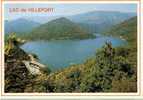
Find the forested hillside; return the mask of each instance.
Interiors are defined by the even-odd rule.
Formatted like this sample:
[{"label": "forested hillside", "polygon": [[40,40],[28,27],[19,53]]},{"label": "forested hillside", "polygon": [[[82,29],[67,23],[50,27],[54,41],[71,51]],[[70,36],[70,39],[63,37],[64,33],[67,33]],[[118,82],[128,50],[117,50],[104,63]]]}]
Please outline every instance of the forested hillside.
[{"label": "forested hillside", "polygon": [[[15,60],[11,66],[9,66],[9,62],[6,62],[11,59],[7,56],[6,55],[6,59],[7,59],[5,63],[7,66],[5,70],[6,75],[5,78],[5,92],[57,92],[108,92],[136,92],[137,90],[136,64],[133,64],[130,57],[132,55],[131,48],[113,48],[111,44],[110,43],[106,43],[106,44],[102,49],[97,52],[95,58],[88,59],[85,63],[77,65],[73,65],[65,69],[56,72],[46,73],[48,74],[44,73],[38,75],[34,75],[30,74],[22,62],[22,60],[26,60],[25,58],[21,58],[18,60],[19,58],[14,58]],[[15,52],[20,54],[17,55],[21,55],[23,51],[20,52]],[[22,56],[29,57],[26,54]],[[20,74],[24,72],[25,74]]]},{"label": "forested hillside", "polygon": [[[95,54],[95,57],[88,60],[83,64],[75,65],[72,66],[63,70],[50,75],[50,79],[52,83],[56,87],[53,89],[57,92],[136,92],[137,90],[137,48],[136,44],[137,38],[135,37],[137,33],[137,22],[136,17],[134,17],[120,24],[115,26],[111,29],[115,36],[122,36],[128,42],[128,46],[124,47],[125,46],[121,47],[113,48],[111,43],[106,43],[104,47]],[[112,34],[107,34],[112,36],[113,34],[111,33]],[[116,29],[113,28],[116,27]]]},{"label": "forested hillside", "polygon": [[95,37],[91,34],[89,34],[89,32],[85,29],[84,29],[78,25],[79,24],[74,23],[68,19],[63,17],[61,18],[59,18],[51,21],[45,24],[43,24],[38,27],[34,29],[33,30],[32,32],[28,34],[27,38],[32,39],[42,40],[42,39],[46,40],[57,39],[82,39],[91,38]]},{"label": "forested hillside", "polygon": [[[26,68],[22,61],[29,61],[28,54],[21,49],[19,47],[16,37],[9,37],[6,42],[5,51],[5,92],[53,92],[57,93],[74,92],[78,93],[85,92],[137,92],[137,37],[136,39],[137,33],[137,21],[136,17],[135,17],[115,26],[104,34],[117,37],[124,39],[128,44],[120,47],[113,47],[111,42],[105,42],[105,45],[95,53],[95,55],[87,60],[81,64],[75,64],[61,70],[53,72],[42,70],[40,74],[36,75],[32,75]],[[56,33],[63,33],[67,32],[69,34],[61,34],[63,35],[69,36],[79,38],[84,38],[88,36],[84,30],[80,29],[77,25],[66,19],[62,18],[63,19],[52,21],[42,26],[35,30],[33,34],[39,38],[45,38],[37,35],[40,34],[45,35],[43,34],[48,32],[53,34],[57,37],[62,37]],[[50,31],[50,29],[55,29],[54,31]],[[64,21],[65,24],[60,23]],[[57,30],[55,27],[58,25]],[[79,33],[78,35],[74,33]],[[42,34],[41,30],[43,31]]]},{"label": "forested hillside", "polygon": [[[84,64],[74,65],[64,70],[50,75],[50,80],[53,80],[50,82],[53,82],[52,85],[55,84],[54,86],[55,86],[54,90],[57,92],[107,92],[136,92],[137,90],[137,48],[136,44],[137,38],[135,37],[137,33],[137,22],[136,17],[134,17],[120,24],[115,26],[116,27],[121,27],[113,31],[115,35],[121,37],[119,36],[125,37],[126,41],[128,42],[128,46],[124,47],[125,46],[121,47],[113,48],[111,44],[110,43],[106,43],[104,47],[96,53],[94,58],[87,60]],[[122,36],[122,33],[126,33],[127,34]]]},{"label": "forested hillside", "polygon": [[137,17],[132,17],[132,18],[125,21],[120,24],[114,26],[110,29],[108,31],[104,32],[105,35],[116,36],[126,40],[130,43],[137,43]]}]

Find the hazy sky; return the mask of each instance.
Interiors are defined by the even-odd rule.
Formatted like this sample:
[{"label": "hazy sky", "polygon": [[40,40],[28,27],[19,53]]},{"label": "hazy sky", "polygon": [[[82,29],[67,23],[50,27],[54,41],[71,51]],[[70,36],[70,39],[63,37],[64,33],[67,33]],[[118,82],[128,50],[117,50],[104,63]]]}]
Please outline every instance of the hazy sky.
[{"label": "hazy sky", "polygon": [[[110,3],[106,4],[101,3],[103,4],[36,4],[32,3],[34,4],[5,4],[4,7],[5,8],[4,13],[5,19],[16,19],[21,17],[25,17],[29,16],[27,17],[38,16],[56,16],[61,15],[65,16],[68,15],[72,15],[80,13],[82,13],[90,11],[94,11],[98,10],[97,11],[101,10],[106,11],[112,11],[129,12],[136,12],[137,8],[137,5],[135,4],[108,4]],[[54,12],[48,13],[28,13],[30,12],[24,13],[19,12],[17,13],[10,13],[9,10],[11,8],[54,8]]]}]

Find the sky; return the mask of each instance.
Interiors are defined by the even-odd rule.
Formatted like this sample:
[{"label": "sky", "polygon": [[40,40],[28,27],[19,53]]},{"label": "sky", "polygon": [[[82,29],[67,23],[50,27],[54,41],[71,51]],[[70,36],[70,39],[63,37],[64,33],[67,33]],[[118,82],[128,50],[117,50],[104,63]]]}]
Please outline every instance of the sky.
[{"label": "sky", "polygon": [[[104,3],[100,4],[70,4],[72,3],[68,4],[61,4],[63,3],[57,4],[38,4],[34,3],[30,4],[31,3],[27,4],[22,4],[24,3],[20,4],[17,3],[13,4],[8,4],[8,3],[4,5],[4,17],[6,20],[10,20],[19,18],[24,17],[41,16],[62,16],[73,15],[86,12],[93,11],[112,11],[129,12],[136,12],[137,10],[137,5],[135,4],[122,4],[124,3],[118,4],[120,3],[116,4],[115,3],[113,4],[102,4]],[[54,11],[53,12],[39,13],[33,13],[29,12],[25,13],[19,12],[12,12],[11,14],[10,9],[12,9],[13,8],[27,8],[25,9],[30,8],[54,8]]]}]

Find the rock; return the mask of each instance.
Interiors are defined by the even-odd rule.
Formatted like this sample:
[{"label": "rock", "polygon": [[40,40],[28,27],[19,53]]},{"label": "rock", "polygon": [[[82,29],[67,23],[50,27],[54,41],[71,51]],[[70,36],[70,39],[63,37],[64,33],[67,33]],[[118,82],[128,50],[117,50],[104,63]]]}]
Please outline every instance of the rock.
[{"label": "rock", "polygon": [[41,74],[41,69],[46,67],[45,66],[45,65],[38,63],[40,62],[32,61],[22,61],[30,73],[33,75]]}]

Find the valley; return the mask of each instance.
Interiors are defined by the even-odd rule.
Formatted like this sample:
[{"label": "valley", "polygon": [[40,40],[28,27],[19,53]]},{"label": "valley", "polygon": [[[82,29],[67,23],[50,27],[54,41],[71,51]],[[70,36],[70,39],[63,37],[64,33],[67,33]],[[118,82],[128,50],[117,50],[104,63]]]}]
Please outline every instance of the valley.
[{"label": "valley", "polygon": [[[24,30],[20,31],[16,28],[15,32],[13,27],[12,29],[9,25],[5,26],[5,88],[5,92],[10,93],[19,93],[23,92],[28,93],[65,93],[88,93],[95,92],[93,93],[101,92],[108,93],[115,92],[115,93],[119,92],[123,93],[127,92],[131,92],[133,93],[137,92],[137,16],[133,13],[107,12],[96,12],[91,12],[72,16],[56,18],[44,23],[37,24],[29,24],[29,21],[26,20],[21,24],[25,26],[19,26]],[[29,62],[33,61],[34,58],[38,65],[35,65],[39,67],[39,74],[32,74],[26,67],[24,61]],[[23,45],[18,41],[27,40]],[[39,65],[42,65],[47,66],[43,69]],[[33,56],[31,60],[29,55]],[[24,25],[29,25],[28,28]],[[27,24],[23,23],[27,21]],[[34,67],[34,64],[30,67]],[[12,23],[12,28],[14,25]]]}]

